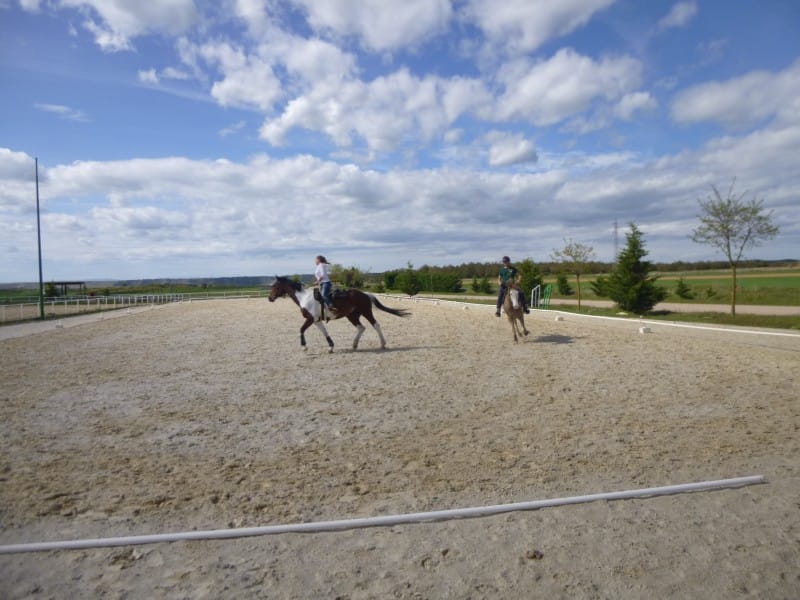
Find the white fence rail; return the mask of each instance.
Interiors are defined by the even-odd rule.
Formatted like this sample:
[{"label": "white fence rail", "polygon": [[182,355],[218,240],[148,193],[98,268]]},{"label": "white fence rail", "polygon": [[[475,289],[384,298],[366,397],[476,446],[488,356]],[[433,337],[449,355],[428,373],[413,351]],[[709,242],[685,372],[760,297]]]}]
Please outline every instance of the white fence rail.
[{"label": "white fence rail", "polygon": [[[98,296],[77,296],[57,298],[47,298],[44,302],[44,310],[45,318],[61,317],[98,311],[119,309],[128,307],[214,299],[225,299],[263,297],[267,295],[267,291],[226,291],[224,292],[209,292],[154,294]],[[31,320],[40,318],[40,307],[39,302],[30,302],[15,304],[0,304],[0,324]]]}]

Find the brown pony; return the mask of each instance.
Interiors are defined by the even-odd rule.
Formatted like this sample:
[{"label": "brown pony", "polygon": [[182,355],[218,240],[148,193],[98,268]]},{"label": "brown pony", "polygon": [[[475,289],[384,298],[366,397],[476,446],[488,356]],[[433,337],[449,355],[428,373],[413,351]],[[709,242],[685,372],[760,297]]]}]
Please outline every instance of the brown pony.
[{"label": "brown pony", "polygon": [[522,301],[520,296],[523,292],[519,288],[518,282],[509,280],[503,303],[503,308],[512,326],[513,338],[515,342],[518,342],[518,333],[520,338],[524,334],[526,337],[529,333],[525,326]]},{"label": "brown pony", "polygon": [[[365,330],[360,321],[361,315],[370,323],[377,332],[381,342],[381,349],[386,348],[386,342],[379,324],[373,316],[373,306],[380,310],[399,317],[410,316],[407,310],[386,307],[373,295],[354,289],[336,291],[332,297],[335,311],[328,315],[332,319],[346,318],[358,329],[352,345],[353,349],[357,349],[359,341]],[[301,283],[286,277],[277,276],[271,287],[268,299],[272,302],[281,297],[288,296],[298,305],[305,320],[300,330],[301,347],[306,350],[305,332],[312,324],[316,324],[327,340],[329,347],[329,352],[333,352],[334,344],[324,324],[322,303],[315,296],[312,289],[306,289]]]}]

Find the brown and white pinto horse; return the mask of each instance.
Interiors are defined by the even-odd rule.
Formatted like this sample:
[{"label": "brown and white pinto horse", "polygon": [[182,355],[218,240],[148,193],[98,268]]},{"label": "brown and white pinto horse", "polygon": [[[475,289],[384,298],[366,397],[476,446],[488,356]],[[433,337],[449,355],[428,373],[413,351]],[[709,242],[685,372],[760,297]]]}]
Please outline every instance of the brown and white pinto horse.
[{"label": "brown and white pinto horse", "polygon": [[509,281],[503,302],[503,308],[512,326],[513,338],[515,342],[518,342],[518,333],[520,338],[524,334],[526,337],[529,333],[525,326],[522,300],[520,296],[523,292],[519,288],[519,284],[513,281]]},{"label": "brown and white pinto horse", "polygon": [[[336,291],[333,295],[333,302],[336,312],[331,314],[329,318],[336,319],[345,317],[358,329],[352,345],[353,349],[357,349],[359,341],[365,330],[359,319],[362,315],[377,332],[381,342],[381,348],[386,348],[386,342],[379,324],[373,316],[372,306],[390,314],[401,317],[410,316],[407,310],[386,307],[373,295],[354,289]],[[322,305],[315,297],[312,289],[306,289],[301,283],[286,277],[277,276],[271,287],[268,299],[272,302],[281,297],[288,296],[298,305],[305,320],[300,330],[300,340],[302,348],[306,350],[305,332],[312,324],[316,324],[327,340],[329,347],[329,352],[333,352],[334,342],[328,333],[323,320]]]}]

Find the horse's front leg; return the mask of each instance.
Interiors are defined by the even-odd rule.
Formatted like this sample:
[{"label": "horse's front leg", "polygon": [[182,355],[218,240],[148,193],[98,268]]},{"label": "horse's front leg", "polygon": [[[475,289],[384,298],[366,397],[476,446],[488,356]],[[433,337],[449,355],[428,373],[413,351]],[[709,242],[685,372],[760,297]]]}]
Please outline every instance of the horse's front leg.
[{"label": "horse's front leg", "polygon": [[325,326],[322,321],[318,321],[315,323],[322,333],[327,341],[329,346],[329,353],[332,353],[334,348],[334,343],[332,339],[329,335]]},{"label": "horse's front leg", "polygon": [[313,317],[307,315],[306,319],[300,329],[300,340],[301,346],[304,351],[307,350],[307,346],[305,336],[305,331],[314,323]]},{"label": "horse's front leg", "polygon": [[514,342],[516,343],[518,342],[517,329],[517,324],[515,318],[509,313],[507,313],[512,329],[512,333]]}]

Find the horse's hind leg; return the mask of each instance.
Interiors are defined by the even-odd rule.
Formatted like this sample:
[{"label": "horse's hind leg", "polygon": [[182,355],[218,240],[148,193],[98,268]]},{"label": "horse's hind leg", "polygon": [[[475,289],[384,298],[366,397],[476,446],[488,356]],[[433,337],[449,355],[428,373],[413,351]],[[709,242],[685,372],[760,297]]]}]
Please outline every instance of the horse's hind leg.
[{"label": "horse's hind leg", "polygon": [[380,339],[382,349],[385,349],[387,344],[380,325],[376,320],[373,324],[374,329],[376,330]]},{"label": "horse's hind leg", "polygon": [[366,328],[360,323],[359,314],[352,313],[348,315],[348,319],[357,329],[356,335],[353,340],[352,346],[353,350],[357,349],[361,338]]},{"label": "horse's hind leg", "polygon": [[386,341],[384,336],[380,325],[374,317],[370,308],[369,312],[365,313],[364,316],[370,323],[376,331],[380,339],[381,345],[381,349],[386,349]]},{"label": "horse's hind leg", "polygon": [[522,331],[525,336],[528,336],[530,332],[527,329],[525,325],[524,319],[524,315],[520,317],[520,322],[522,326]]}]

